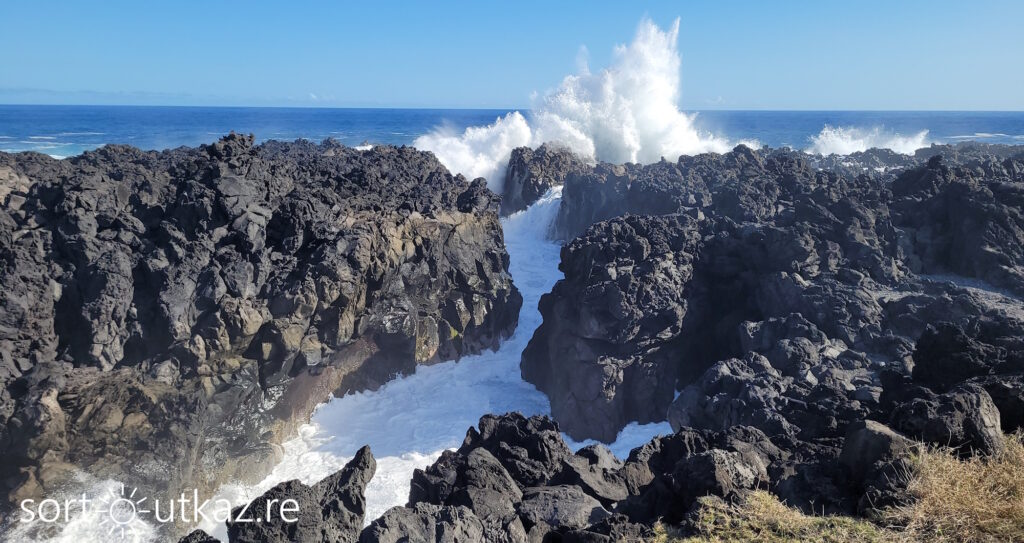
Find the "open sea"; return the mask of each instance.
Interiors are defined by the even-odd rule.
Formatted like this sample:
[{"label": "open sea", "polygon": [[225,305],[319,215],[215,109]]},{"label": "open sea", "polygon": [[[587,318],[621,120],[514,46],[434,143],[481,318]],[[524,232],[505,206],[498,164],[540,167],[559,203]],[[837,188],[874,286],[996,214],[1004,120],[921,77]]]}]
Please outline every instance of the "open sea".
[{"label": "open sea", "polygon": [[[512,110],[428,109],[350,109],[215,107],[76,106],[0,105],[0,152],[36,151],[64,158],[111,143],[128,144],[144,149],[163,149],[211,142],[232,131],[254,134],[258,141],[306,139],[319,141],[330,137],[350,146],[366,144],[412,144],[416,138],[435,131],[460,132],[469,127],[489,125]],[[696,130],[732,142],[745,142],[843,154],[876,146],[905,151],[932,143],[952,143],[971,140],[989,143],[1024,144],[1024,112],[774,111],[703,111],[691,113]]]}]

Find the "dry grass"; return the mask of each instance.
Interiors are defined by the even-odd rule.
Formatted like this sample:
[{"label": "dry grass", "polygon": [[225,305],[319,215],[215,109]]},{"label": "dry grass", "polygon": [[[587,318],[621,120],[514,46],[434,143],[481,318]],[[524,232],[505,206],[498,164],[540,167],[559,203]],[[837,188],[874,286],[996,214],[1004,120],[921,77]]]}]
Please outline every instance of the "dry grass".
[{"label": "dry grass", "polygon": [[909,500],[907,505],[889,509],[883,513],[883,520],[890,525],[899,526],[905,539],[911,541],[960,542],[985,542],[1024,541],[1024,434],[1018,433],[1007,437],[1007,446],[1001,454],[988,458],[958,459],[951,451],[938,449],[927,450],[911,458],[907,476]]},{"label": "dry grass", "polygon": [[926,543],[965,542],[969,543],[1024,542],[1024,434],[1008,435],[1006,451],[993,457],[960,459],[950,450],[921,448],[921,452],[910,458],[906,474],[908,497],[907,505],[885,509],[874,522],[865,519],[836,516],[809,516],[780,502],[775,496],[763,491],[752,492],[741,504],[728,505],[718,500],[704,499],[693,533],[685,537],[671,528],[658,526],[657,543],[695,543],[756,542],[778,543],[795,541],[819,543],[847,542]]},{"label": "dry grass", "polygon": [[763,491],[754,491],[740,504],[730,506],[716,500],[707,500],[702,503],[696,527],[697,533],[688,537],[683,537],[659,525],[657,543],[709,543],[742,542],[788,543],[795,541],[819,543],[843,543],[853,541],[870,543],[892,541],[891,535],[884,529],[867,520],[835,516],[809,516],[780,502],[775,496]]}]

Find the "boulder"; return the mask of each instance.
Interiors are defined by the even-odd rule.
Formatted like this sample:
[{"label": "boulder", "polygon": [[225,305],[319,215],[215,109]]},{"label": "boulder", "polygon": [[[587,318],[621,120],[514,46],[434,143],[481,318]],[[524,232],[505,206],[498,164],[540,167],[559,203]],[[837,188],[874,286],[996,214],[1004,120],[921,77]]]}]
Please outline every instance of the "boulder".
[{"label": "boulder", "polygon": [[390,509],[364,529],[359,538],[359,543],[459,543],[485,540],[483,524],[468,508],[460,506],[440,506],[424,503],[419,503],[411,507],[395,507]]},{"label": "boulder", "polygon": [[928,398],[917,398],[897,406],[890,418],[892,428],[912,438],[936,445],[955,448],[965,455],[974,454],[992,454],[1001,451],[1005,444],[1005,436],[1002,431],[999,412],[988,393],[978,385],[964,385],[946,393]]},{"label": "boulder", "polygon": [[531,527],[541,522],[547,525],[578,529],[587,527],[611,515],[596,499],[584,493],[579,487],[568,485],[530,487],[525,490],[518,511],[526,526]]},{"label": "boulder", "polygon": [[854,423],[848,428],[839,460],[855,480],[862,480],[878,468],[878,464],[906,457],[911,453],[913,444],[910,440],[877,421],[867,420]]},{"label": "boulder", "polygon": [[481,418],[477,428],[470,428],[459,452],[465,454],[477,448],[485,449],[504,466],[515,481],[522,487],[544,485],[559,473],[565,460],[573,455],[562,438],[557,424],[547,417],[535,416],[527,418],[518,413],[510,413],[502,415],[486,415]]}]

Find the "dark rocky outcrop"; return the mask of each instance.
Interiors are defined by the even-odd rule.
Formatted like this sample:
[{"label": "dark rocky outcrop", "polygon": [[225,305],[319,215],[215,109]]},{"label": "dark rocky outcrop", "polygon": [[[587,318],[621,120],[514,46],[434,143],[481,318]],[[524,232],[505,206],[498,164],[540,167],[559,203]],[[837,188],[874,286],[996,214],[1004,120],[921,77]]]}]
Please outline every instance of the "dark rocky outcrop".
[{"label": "dark rocky outcrop", "polygon": [[1014,159],[947,166],[938,155],[924,167],[908,170],[897,177],[892,185],[894,200],[892,207],[895,220],[903,230],[902,242],[909,251],[906,260],[911,270],[918,273],[951,273],[984,281],[992,285],[1013,291],[1018,296],[1024,295],[1024,208],[1024,161]]},{"label": "dark rocky outcrop", "polygon": [[[364,496],[365,490],[376,469],[376,463],[368,447],[363,447],[343,469],[310,487],[294,480],[279,484],[251,502],[244,512],[236,509],[227,525],[230,541],[236,543],[282,543],[298,541],[313,543],[355,542],[362,530],[366,506]],[[285,500],[295,500],[291,504]]]},{"label": "dark rocky outcrop", "polygon": [[417,503],[411,508],[391,508],[381,517],[372,522],[362,533],[359,539],[359,543],[401,543],[410,542],[433,543],[459,543],[475,541],[486,541],[482,522],[468,508],[460,506],[439,506],[426,503]]},{"label": "dark rocky outcrop", "polygon": [[512,151],[506,171],[502,192],[501,209],[502,215],[508,215],[524,209],[536,201],[553,187],[561,186],[567,176],[586,167],[585,162],[568,149],[558,147],[551,144],[543,144],[539,148],[519,147]]},{"label": "dark rocky outcrop", "polygon": [[[742,146],[725,155],[701,155],[647,165],[598,165],[567,176],[557,225],[560,235],[577,236],[563,248],[561,268],[565,276],[539,304],[544,319],[523,355],[522,376],[550,396],[553,415],[572,437],[611,440],[626,423],[668,420],[676,427],[723,431],[737,424],[755,426],[774,438],[800,443],[822,442],[833,458],[850,424],[867,419],[886,421],[899,404],[940,401],[910,390],[920,385],[940,395],[970,379],[991,392],[987,401],[953,402],[938,415],[938,406],[916,408],[928,422],[906,422],[911,426],[946,425],[914,435],[946,444],[950,436],[983,451],[998,446],[963,426],[991,428],[990,406],[1006,412],[1021,404],[1012,384],[1024,368],[1020,358],[1024,313],[1016,278],[1023,263],[1020,186],[1024,186],[1022,154],[1006,152],[996,158],[966,150],[947,166],[942,159],[911,160],[912,169],[885,173],[817,170],[807,155],[785,151],[753,151]],[[886,370],[904,376],[887,389],[881,377]],[[952,413],[974,410],[966,419]]]},{"label": "dark rocky outcrop", "polygon": [[57,486],[74,465],[94,475],[132,481],[149,494],[174,494],[177,488],[209,489],[226,480],[258,481],[274,460],[274,446],[331,394],[374,387],[415,367],[496,347],[516,326],[521,299],[511,280],[498,217],[498,197],[487,190],[484,181],[453,177],[431,154],[384,145],[362,152],[329,142],[253,143],[252,137],[232,135],[212,145],[156,152],[113,145],[62,161],[34,154],[0,155],[6,201],[0,213],[0,391],[0,479],[9,498],[36,497]]},{"label": "dark rocky outcrop", "polygon": [[220,541],[201,530],[195,530],[179,541],[179,543],[220,543]]},{"label": "dark rocky outcrop", "polygon": [[901,404],[895,409],[890,418],[893,427],[906,435],[931,443],[956,448],[966,453],[978,452],[990,455],[1003,449],[1005,439],[1001,426],[999,412],[988,393],[978,385],[965,385],[946,393],[923,398],[917,398]]},{"label": "dark rocky outcrop", "polygon": [[[678,522],[697,499],[708,494],[734,500],[748,490],[768,484],[770,472],[789,457],[761,432],[750,427],[735,427],[726,432],[689,430],[658,438],[632,452],[626,461],[616,459],[604,446],[586,446],[576,453],[551,453],[567,449],[554,423],[546,417],[526,417],[513,413],[500,416],[487,415],[480,420],[479,430],[471,428],[461,449],[445,453],[433,466],[415,473],[408,506],[391,509],[383,518],[363,531],[361,542],[392,541],[407,537],[413,541],[438,541],[421,527],[442,511],[464,510],[451,529],[460,533],[481,532],[485,541],[640,541],[653,537],[653,524],[661,520]],[[511,453],[517,463],[545,467],[537,470],[515,471],[502,469],[501,452]],[[537,434],[545,435],[544,446],[538,446]]]},{"label": "dark rocky outcrop", "polygon": [[[677,434],[641,447],[609,483],[625,485],[628,496],[614,503],[576,476],[571,478],[612,511],[627,514],[631,522],[683,522],[696,494],[705,493],[729,500],[754,487],[765,488],[796,507],[850,514],[899,502],[904,460],[916,442],[956,448],[963,455],[996,453],[1003,448],[1003,433],[1020,428],[1024,403],[1024,303],[1019,278],[1024,265],[1022,222],[1024,155],[1021,149],[935,148],[946,155],[891,156],[871,151],[826,171],[816,167],[831,161],[790,151],[738,149],[723,155],[702,155],[648,165],[597,165],[566,177],[556,234],[573,239],[563,248],[561,268],[565,276],[539,304],[544,321],[523,353],[522,375],[550,397],[553,415],[572,437],[611,440],[625,423],[668,420]],[[743,427],[748,433],[723,445],[721,438]],[[859,166],[857,161],[876,160],[878,166]]]},{"label": "dark rocky outcrop", "polygon": [[629,216],[619,220],[599,223],[563,248],[560,268],[570,280],[561,281],[539,302],[545,323],[537,330],[523,354],[522,375],[551,397],[553,414],[567,433],[578,439],[593,437],[610,442],[628,421],[650,422],[662,420],[671,401],[677,376],[674,363],[682,355],[679,340],[688,310],[688,284],[693,274],[693,259],[703,239],[696,219],[675,215],[660,217]]}]

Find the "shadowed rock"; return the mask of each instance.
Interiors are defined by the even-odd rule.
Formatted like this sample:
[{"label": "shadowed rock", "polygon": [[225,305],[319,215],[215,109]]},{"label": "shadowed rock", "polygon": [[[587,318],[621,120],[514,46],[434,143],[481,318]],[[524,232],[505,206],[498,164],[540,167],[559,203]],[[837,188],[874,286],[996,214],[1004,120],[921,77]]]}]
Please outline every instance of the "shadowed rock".
[{"label": "shadowed rock", "polygon": [[[281,543],[299,541],[313,543],[355,542],[363,528],[366,505],[365,490],[376,469],[376,462],[368,447],[362,447],[343,469],[310,487],[294,480],[277,485],[252,502],[248,507],[243,521],[228,523],[228,532],[231,543]],[[232,513],[232,519],[240,519],[240,509]],[[294,506],[285,500],[295,500]]]}]

